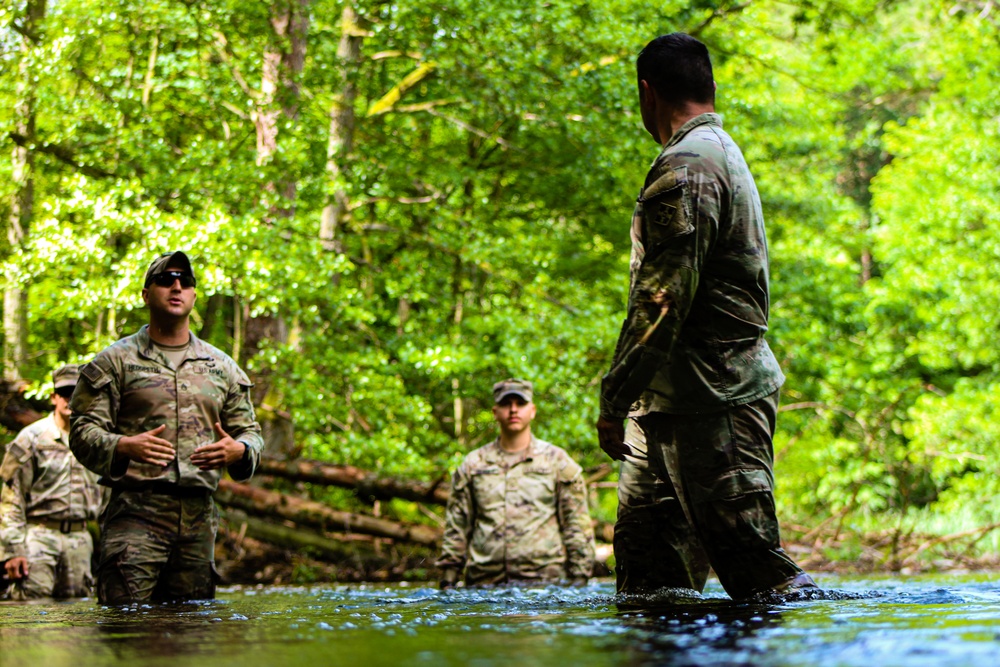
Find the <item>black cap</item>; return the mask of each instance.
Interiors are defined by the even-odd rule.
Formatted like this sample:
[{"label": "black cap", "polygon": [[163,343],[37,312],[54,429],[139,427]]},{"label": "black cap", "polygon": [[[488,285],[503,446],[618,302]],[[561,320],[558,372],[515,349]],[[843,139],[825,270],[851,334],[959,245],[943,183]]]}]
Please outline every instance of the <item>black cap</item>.
[{"label": "black cap", "polygon": [[146,272],[143,287],[145,288],[149,286],[154,275],[163,272],[172,264],[193,277],[195,277],[189,260],[186,254],[181,251],[173,251],[160,254],[150,265]]}]

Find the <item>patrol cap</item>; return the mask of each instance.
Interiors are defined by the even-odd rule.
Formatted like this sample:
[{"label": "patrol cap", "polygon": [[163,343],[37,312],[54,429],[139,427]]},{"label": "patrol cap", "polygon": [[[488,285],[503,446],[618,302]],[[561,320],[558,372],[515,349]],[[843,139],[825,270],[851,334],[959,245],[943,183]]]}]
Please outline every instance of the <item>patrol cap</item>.
[{"label": "patrol cap", "polygon": [[533,386],[531,382],[511,378],[496,383],[493,387],[494,402],[498,404],[504,400],[507,396],[514,395],[519,397],[528,403],[532,402],[533,392]]},{"label": "patrol cap", "polygon": [[170,251],[159,255],[150,265],[145,275],[143,287],[149,287],[153,275],[163,272],[172,264],[195,278],[189,259],[185,253],[181,251]]},{"label": "patrol cap", "polygon": [[72,364],[67,364],[56,369],[52,373],[54,389],[58,389],[66,387],[72,387],[77,384],[79,375],[79,369],[78,365]]}]

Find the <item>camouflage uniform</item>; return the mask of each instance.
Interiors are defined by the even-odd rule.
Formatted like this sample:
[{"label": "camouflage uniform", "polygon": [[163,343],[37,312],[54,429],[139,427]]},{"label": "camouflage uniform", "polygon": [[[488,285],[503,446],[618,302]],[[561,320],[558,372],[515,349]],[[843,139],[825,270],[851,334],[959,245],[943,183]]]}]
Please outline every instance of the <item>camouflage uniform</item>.
[{"label": "camouflage uniform", "polygon": [[442,556],[437,564],[444,569],[465,570],[465,580],[468,585],[502,583],[520,580],[580,580],[590,576],[594,560],[593,527],[587,510],[586,489],[581,468],[560,448],[533,437],[523,457],[513,458],[502,450],[498,440],[469,454],[453,475],[451,496],[447,507]]},{"label": "camouflage uniform", "polygon": [[11,597],[20,600],[43,597],[74,597],[89,596],[92,587],[91,560],[94,546],[86,522],[97,517],[101,501],[101,492],[95,475],[86,469],[75,459],[68,446],[68,439],[50,415],[26,427],[8,447],[0,468],[0,538],[6,558],[25,557],[31,570],[27,579],[15,581],[11,589]]},{"label": "camouflage uniform", "polygon": [[[72,402],[71,448],[83,464],[103,477],[99,480],[113,489],[102,520],[101,555],[97,575],[99,600],[113,604],[134,601],[209,598],[215,595],[214,544],[218,520],[212,497],[223,471],[201,470],[189,461],[194,449],[219,439],[212,426],[218,420],[227,433],[247,446],[245,458],[228,468],[235,480],[250,479],[258,463],[263,444],[250,399],[251,382],[234,361],[223,352],[191,335],[189,348],[175,370],[163,353],[154,346],[144,326],[138,333],[114,343],[83,368]],[[166,424],[161,436],[175,445],[176,457],[166,468],[114,457],[119,438],[152,430]]]},{"label": "camouflage uniform", "polygon": [[[650,446],[648,460],[624,465],[619,490],[622,500],[615,541],[617,545],[642,543],[641,524],[628,518],[631,508],[655,505],[668,514],[656,530],[696,536],[724,586],[733,597],[743,597],[805,575],[780,548],[774,508],[771,441],[778,390],[785,379],[765,339],[769,302],[767,245],[759,196],[741,151],[723,130],[719,115],[707,112],[688,121],[673,135],[651,168],[633,214],[631,280],[628,310],[611,369],[602,382],[601,413],[608,420],[632,418]],[[630,573],[620,584],[626,592],[645,589],[647,581],[703,582],[704,564],[685,536],[667,563],[678,557],[684,565],[676,575],[647,575],[650,560],[628,561],[643,549],[628,550],[615,560]],[[652,497],[651,474],[661,482]]]}]

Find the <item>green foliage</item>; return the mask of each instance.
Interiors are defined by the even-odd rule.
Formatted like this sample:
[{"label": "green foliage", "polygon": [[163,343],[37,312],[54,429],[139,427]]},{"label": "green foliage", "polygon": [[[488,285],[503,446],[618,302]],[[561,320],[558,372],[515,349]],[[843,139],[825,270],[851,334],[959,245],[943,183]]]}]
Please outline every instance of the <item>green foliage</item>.
[{"label": "green foliage", "polygon": [[[489,389],[495,380],[520,375],[537,383],[537,435],[567,447],[586,467],[604,461],[593,435],[597,386],[611,354],[626,298],[629,214],[655,146],[642,131],[635,104],[634,55],[653,35],[674,30],[696,31],[715,55],[719,111],[746,154],[765,202],[772,261],[771,341],[788,376],[776,444],[781,514],[803,525],[842,512],[860,527],[887,514],[969,508],[990,521],[997,476],[993,462],[1000,286],[992,271],[1000,248],[996,201],[1000,190],[996,18],[973,3],[844,1],[834,3],[604,2],[359,2],[358,59],[340,52],[342,3],[329,0],[311,2],[302,70],[283,69],[273,100],[262,93],[265,50],[288,51],[290,41],[274,33],[273,8],[262,2],[50,2],[38,41],[25,48],[22,1],[0,10],[0,131],[6,155],[13,151],[18,104],[30,89],[35,109],[34,213],[25,240],[2,248],[3,285],[27,290],[30,354],[21,371],[39,384],[58,362],[82,360],[144,323],[139,280],[152,255],[167,247],[190,250],[199,274],[196,332],[241,360],[259,381],[261,414],[292,416],[298,449],[304,456],[437,480],[470,449],[494,438]],[[353,85],[351,148],[330,148],[331,115],[343,99],[346,81]],[[11,162],[0,160],[0,213],[7,222],[17,187]],[[339,198],[348,204],[332,239],[320,239],[322,209]],[[275,113],[276,151],[260,154],[256,122]],[[603,494],[600,513],[613,515],[613,495]]]}]

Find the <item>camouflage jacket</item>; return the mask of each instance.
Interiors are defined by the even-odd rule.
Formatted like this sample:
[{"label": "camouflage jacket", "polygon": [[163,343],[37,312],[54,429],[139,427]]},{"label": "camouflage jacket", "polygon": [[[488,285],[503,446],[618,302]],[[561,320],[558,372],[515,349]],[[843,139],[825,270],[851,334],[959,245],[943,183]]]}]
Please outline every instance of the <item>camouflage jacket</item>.
[{"label": "camouflage jacket", "polygon": [[28,426],[9,444],[0,469],[0,542],[7,557],[26,557],[25,542],[28,522],[33,519],[81,521],[95,519],[101,506],[101,491],[96,476],[80,464],[69,449],[67,439],[51,415]]},{"label": "camouflage jacket", "polygon": [[[140,331],[109,346],[83,367],[70,406],[72,410],[70,446],[77,457],[86,467],[102,476],[101,484],[124,489],[141,489],[155,481],[187,487],[216,490],[222,470],[201,470],[190,462],[194,448],[217,441],[214,424],[218,420],[229,435],[248,446],[248,457],[229,467],[230,475],[237,480],[249,479],[258,465],[263,443],[250,398],[251,381],[228,355],[192,335],[185,356],[175,370],[150,339],[145,325]],[[123,435],[135,435],[161,426],[167,426],[159,436],[175,445],[177,457],[166,468],[115,457],[117,442]]]},{"label": "camouflage jacket", "polygon": [[765,339],[769,309],[768,252],[759,194],[740,149],[723,130],[720,116],[710,112],[691,119],[676,132],[653,163],[636,204],[632,227],[633,246],[628,310],[610,370],[601,383],[601,414],[608,420],[654,412],[693,413],[741,405],[775,392],[785,379]]},{"label": "camouflage jacket", "polygon": [[498,440],[469,454],[453,475],[451,494],[446,513],[446,523],[440,568],[465,568],[465,579],[468,584],[499,583],[513,580],[578,578],[590,576],[594,560],[593,527],[587,508],[586,489],[581,468],[560,448],[533,437],[524,457],[512,459],[500,447]]}]

